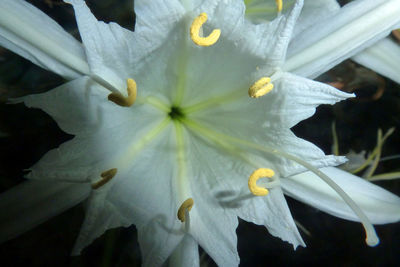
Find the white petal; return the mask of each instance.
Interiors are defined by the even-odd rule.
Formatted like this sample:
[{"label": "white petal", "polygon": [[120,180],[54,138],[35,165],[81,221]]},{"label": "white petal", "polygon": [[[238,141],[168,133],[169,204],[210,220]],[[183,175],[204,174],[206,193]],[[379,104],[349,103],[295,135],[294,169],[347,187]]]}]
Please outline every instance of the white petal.
[{"label": "white petal", "polygon": [[[211,148],[207,142],[196,137],[191,137],[188,141],[188,152],[189,162],[194,162],[188,168],[188,174],[194,201],[194,205],[190,213],[191,219],[191,233],[196,239],[200,245],[219,265],[234,266],[238,264],[236,248],[236,237],[235,232],[237,225],[237,216],[258,224],[265,225],[272,234],[290,242],[296,246],[303,243],[293,222],[280,188],[271,193],[271,197],[260,198],[252,196],[247,187],[248,177],[255,168],[245,160],[252,161],[252,157],[245,155],[237,157],[229,151],[225,151],[221,148]],[[260,161],[253,164],[258,165]]]},{"label": "white petal", "polygon": [[85,49],[91,73],[95,74],[113,86],[117,90],[126,93],[126,81],[130,76],[130,69],[134,67],[136,58],[134,52],[136,41],[132,32],[121,27],[115,23],[106,24],[97,20],[90,11],[83,0],[72,0],[71,2],[74,8],[79,30]]},{"label": "white petal", "polygon": [[40,108],[49,114],[58,124],[62,130],[70,134],[83,136],[90,135],[101,130],[105,130],[119,127],[124,124],[137,127],[136,131],[149,121],[158,120],[157,118],[165,116],[160,111],[150,106],[137,103],[129,108],[121,107],[112,102],[107,100],[107,97],[110,92],[99,85],[86,76],[71,81],[45,93],[27,96],[19,99],[13,102],[23,102],[29,107]]},{"label": "white petal", "polygon": [[[187,163],[191,165],[187,166],[187,177],[194,201],[194,205],[190,213],[190,233],[204,250],[211,256],[218,266],[237,266],[239,263],[239,257],[237,251],[237,241],[236,230],[238,223],[237,215],[235,210],[226,208],[219,204],[216,194],[221,190],[225,190],[229,189],[229,184],[219,184],[225,179],[232,179],[226,172],[224,176],[219,176],[221,169],[228,171],[232,170],[227,166],[220,165],[219,161],[223,160],[230,165],[236,164],[227,158],[222,158],[200,140],[196,137],[188,137],[186,143]],[[210,162],[217,154],[218,159]],[[236,173],[233,169],[231,173]]]},{"label": "white petal", "polygon": [[[246,6],[246,19],[250,20],[253,23],[257,24],[269,21],[271,21],[276,18],[278,12],[277,5],[275,1],[263,0],[252,0],[248,1],[244,1]],[[282,12],[286,12],[294,4],[295,0],[284,0],[283,3],[283,7]]]},{"label": "white petal", "polygon": [[167,222],[161,222],[157,217],[150,221],[144,226],[138,228],[138,239],[140,247],[142,254],[142,261],[143,266],[161,266],[168,258],[173,252],[178,245],[183,239],[183,232],[178,234],[169,229],[174,225],[177,219],[176,217],[171,217],[165,220]]},{"label": "white petal", "polygon": [[181,242],[174,251],[171,256],[169,260],[169,266],[180,267],[184,267],[188,266],[193,267],[199,267],[200,265],[200,261],[198,244],[188,233],[183,239]]},{"label": "white petal", "polygon": [[397,0],[374,0],[370,1],[358,0],[351,3],[341,8],[341,10],[332,17],[327,18],[325,21],[321,21],[314,26],[309,28],[292,41],[289,47],[289,53],[283,69],[292,72],[301,76],[313,78],[326,71],[340,62],[362,50],[388,35],[391,30],[399,26],[400,18],[398,15],[400,11],[400,2]]},{"label": "white petal", "polygon": [[68,79],[72,79],[88,73],[88,66],[86,62],[86,58],[81,44],[65,31],[53,20],[41,11],[25,1],[19,0],[2,0],[0,4],[0,45],[5,47],[22,56],[43,68],[50,70]]},{"label": "white petal", "polygon": [[[135,224],[139,233],[139,244],[142,251],[144,266],[153,264],[156,266],[162,264],[169,256],[184,236],[184,232],[179,228],[180,224],[176,217],[176,208],[174,196],[174,190],[171,184],[171,176],[173,172],[173,158],[166,148],[170,149],[171,144],[163,142],[169,139],[170,129],[160,137],[140,151],[140,157],[123,158],[128,161],[129,165],[125,166],[118,161],[115,162],[115,166],[118,170],[116,176],[106,184],[94,191],[88,203],[88,211],[80,234],[72,254],[79,254],[82,249],[106,231],[107,229]],[[143,160],[147,158],[152,160]]]},{"label": "white petal", "polygon": [[85,218],[83,223],[78,237],[73,248],[72,255],[79,255],[83,249],[87,246],[92,243],[92,241],[101,236],[106,230],[123,226],[127,227],[132,224],[124,215],[120,213],[118,207],[116,207],[106,199],[108,191],[102,188],[93,191],[88,201],[88,208],[86,212]]},{"label": "white petal", "polygon": [[126,165],[117,162],[119,176],[118,180],[109,193],[108,197],[113,205],[120,210],[120,214],[124,214],[130,221],[136,225],[139,233],[139,243],[143,257],[143,266],[156,266],[161,264],[166,261],[175,248],[182,240],[184,233],[181,228],[181,224],[176,215],[178,209],[181,203],[178,204],[178,193],[175,184],[175,180],[177,173],[176,154],[172,152],[175,146],[172,127],[168,127],[150,143],[143,148],[137,157],[133,157],[125,156]]},{"label": "white petal", "polygon": [[[336,165],[344,162],[342,158],[327,156],[316,146],[295,136],[288,128],[293,126],[302,120],[314,114],[316,107],[322,103],[331,104],[351,96],[327,85],[285,73],[270,93],[258,99],[252,99],[247,96],[247,92],[243,89],[242,96],[232,101],[221,101],[212,106],[193,114],[193,118],[209,129],[229,136],[238,138],[244,141],[250,141],[264,147],[281,151],[294,155],[320,167]],[[262,156],[276,168],[280,170],[283,177],[304,170],[299,165],[275,155],[263,154]],[[247,150],[260,154],[250,147]]]},{"label": "white petal", "polygon": [[238,219],[233,213],[229,214],[223,212],[221,209],[217,210],[214,206],[204,202],[204,199],[195,194],[194,198],[196,202],[196,212],[192,212],[191,217],[191,228],[190,233],[204,250],[211,256],[218,266],[237,266],[240,260],[237,251],[237,241],[236,230],[238,223]]},{"label": "white petal", "polygon": [[54,149],[45,154],[40,161],[30,168],[31,172],[26,176],[33,179],[57,179],[65,181],[84,182],[88,182],[98,180],[102,172],[115,167],[118,162],[127,162],[123,159],[128,152],[136,146],[144,142],[147,133],[156,125],[160,124],[159,119],[148,124],[149,120],[144,120],[148,123],[140,124],[144,128],[140,128],[139,124],[135,125],[132,123],[130,127],[117,127],[110,129],[97,132],[93,132],[91,136],[77,136],[72,140],[62,144],[59,148]]},{"label": "white petal", "polygon": [[29,230],[51,218],[59,214],[84,200],[89,195],[90,187],[86,184],[76,184],[56,182],[26,181],[14,187],[0,195],[0,229],[0,243],[11,239]]},{"label": "white petal", "polygon": [[293,219],[281,189],[277,188],[271,189],[268,195],[264,197],[254,197],[254,201],[249,201],[240,208],[240,212],[237,214],[244,220],[252,222],[256,224],[265,226],[268,230],[270,234],[283,240],[293,245],[294,250],[299,246],[306,246],[301,236]]},{"label": "white petal", "polygon": [[400,83],[400,45],[388,38],[386,38],[371,46],[366,49],[352,57],[352,61],[353,60],[362,65],[384,76],[389,78],[398,83]]},{"label": "white petal", "polygon": [[322,104],[328,104],[332,105],[338,102],[354,96],[353,94],[348,94],[340,91],[328,85],[288,73],[284,73],[282,77],[276,85],[276,89],[274,89],[264,97],[266,99],[264,105],[270,109],[268,116],[272,116],[269,121],[282,123],[282,124],[291,128],[299,122],[311,116],[315,113],[316,107]]},{"label": "white petal", "polygon": [[141,35],[152,37],[148,41],[153,43],[156,47],[165,41],[165,40],[172,28],[183,16],[186,12],[183,6],[179,0],[155,0],[151,1],[145,0],[136,0],[134,3],[134,8],[136,16],[135,32]]},{"label": "white petal", "polygon": [[280,67],[282,64],[286,56],[286,50],[292,35],[293,28],[303,5],[303,0],[297,0],[291,11],[286,14],[279,16],[274,20],[268,23],[263,23],[255,25],[248,21],[246,21],[241,33],[242,39],[243,37],[245,47],[249,49],[253,53],[258,56],[260,56],[266,60],[265,64],[269,66]]},{"label": "white petal", "polygon": [[[363,211],[373,224],[382,224],[400,221],[400,198],[393,194],[363,179],[334,167],[320,169],[343,189],[355,202]],[[310,172],[305,172],[282,180],[282,185],[285,193],[299,200],[317,208],[323,211],[338,217],[354,221],[360,221],[336,192],[327,185],[318,177]]]},{"label": "white petal", "polygon": [[309,27],[310,27],[322,20],[333,15],[340,10],[340,6],[336,0],[305,0],[304,5],[295,26],[294,31],[293,37],[295,38],[299,34]]}]

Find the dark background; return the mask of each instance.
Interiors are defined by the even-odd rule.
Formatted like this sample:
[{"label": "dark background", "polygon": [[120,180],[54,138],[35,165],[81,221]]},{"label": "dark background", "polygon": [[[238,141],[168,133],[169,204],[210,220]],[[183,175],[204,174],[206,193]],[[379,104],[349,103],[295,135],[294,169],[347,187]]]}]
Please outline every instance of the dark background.
[{"label": "dark background", "polygon": [[[269,235],[266,228],[242,221],[237,229],[238,239],[238,248],[241,259],[241,266],[308,266],[313,265],[336,266],[398,266],[400,247],[400,224],[392,224],[375,227],[382,242],[377,248],[369,248],[364,241],[364,233],[360,224],[346,221],[333,217],[294,200],[287,198],[293,217],[308,230],[309,234],[301,232],[308,248],[298,248],[295,252],[291,245]],[[330,154],[332,142],[331,124],[335,120],[339,141],[341,154],[345,154],[351,149],[357,152],[364,150],[372,151],[376,144],[376,135],[379,127],[385,131],[391,127],[400,128],[400,86],[350,61],[346,61],[318,79],[322,81],[330,82],[346,92],[355,87],[358,99],[345,101],[334,106],[321,106],[313,117],[302,122],[293,129],[297,135],[312,142]],[[23,181],[23,170],[29,167],[37,161],[49,150],[72,138],[61,131],[53,120],[46,114],[39,110],[28,109],[21,104],[8,105],[4,102],[9,98],[49,90],[63,83],[62,78],[43,70],[20,57],[0,47],[0,131],[9,136],[0,138],[0,193]],[[70,252],[77,236],[84,216],[83,204],[80,204],[17,238],[0,245],[0,257],[2,266],[140,266],[140,254],[135,227],[113,229],[108,231],[90,246],[78,257],[71,257]],[[134,30],[134,14],[132,10],[132,1],[93,0],[87,2],[96,16],[103,21],[114,21],[129,29]],[[69,32],[79,38],[73,14],[72,8],[61,1],[36,0],[31,2],[57,21]],[[383,147],[382,157],[400,154],[400,139],[397,129]],[[376,173],[399,171],[400,158],[380,163]],[[378,182],[377,184],[400,196],[400,180]],[[207,255],[201,253],[203,263],[207,266],[215,265]]]}]

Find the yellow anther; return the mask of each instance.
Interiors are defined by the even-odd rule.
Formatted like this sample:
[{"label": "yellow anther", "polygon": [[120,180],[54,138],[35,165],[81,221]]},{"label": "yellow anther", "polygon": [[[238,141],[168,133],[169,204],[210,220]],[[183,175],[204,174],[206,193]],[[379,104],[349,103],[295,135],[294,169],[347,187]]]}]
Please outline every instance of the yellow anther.
[{"label": "yellow anther", "polygon": [[184,201],[178,210],[177,215],[178,219],[182,222],[185,222],[185,214],[186,210],[189,211],[191,210],[194,204],[194,202],[192,198],[188,198],[188,199]]},{"label": "yellow anther", "polygon": [[257,184],[256,184],[259,179],[264,177],[269,178],[273,177],[275,174],[273,170],[266,168],[260,168],[256,170],[250,175],[248,182],[248,186],[251,193],[257,196],[264,196],[268,194],[269,193],[268,189],[261,187],[257,186]]},{"label": "yellow anther", "polygon": [[92,189],[97,189],[99,188],[108,182],[115,176],[117,172],[117,168],[113,168],[113,169],[108,170],[101,173],[101,180],[100,180],[96,182],[91,185]]},{"label": "yellow anther", "polygon": [[281,0],[276,0],[276,4],[277,6],[278,12],[281,12],[283,7],[283,1]]},{"label": "yellow anther", "polygon": [[194,19],[190,28],[190,34],[192,41],[196,44],[200,46],[210,46],[216,43],[220,37],[221,31],[220,29],[215,29],[206,37],[201,37],[199,36],[202,25],[206,22],[208,17],[206,13],[201,13],[199,16]]},{"label": "yellow anther", "polygon": [[127,79],[127,90],[128,96],[126,97],[119,93],[114,92],[108,95],[108,99],[118,105],[125,107],[130,107],[135,102],[137,94],[137,86],[135,80],[131,79]]},{"label": "yellow anther", "polygon": [[271,78],[267,77],[263,77],[257,81],[249,88],[248,92],[249,96],[253,98],[257,98],[262,96],[270,92],[273,88],[274,87],[272,83],[269,82],[271,82]]}]

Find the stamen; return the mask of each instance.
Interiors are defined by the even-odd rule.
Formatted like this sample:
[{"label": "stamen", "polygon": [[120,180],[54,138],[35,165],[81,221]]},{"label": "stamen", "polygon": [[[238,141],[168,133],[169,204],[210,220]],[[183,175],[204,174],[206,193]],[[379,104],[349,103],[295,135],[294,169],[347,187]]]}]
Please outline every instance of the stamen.
[{"label": "stamen", "polygon": [[277,6],[278,12],[281,12],[283,7],[283,1],[281,0],[276,0],[276,4]]},{"label": "stamen", "polygon": [[264,177],[269,178],[273,177],[275,174],[273,170],[266,168],[259,168],[252,173],[249,178],[248,183],[249,190],[255,195],[258,196],[264,196],[268,194],[269,193],[268,189],[261,187],[257,186],[257,184],[256,184],[259,179]]},{"label": "stamen", "polygon": [[199,36],[202,25],[206,22],[208,17],[206,13],[202,12],[199,16],[194,19],[190,28],[190,36],[191,38],[194,43],[200,46],[210,46],[216,43],[220,37],[221,31],[220,29],[215,29],[211,32],[209,36],[205,37],[201,37]]},{"label": "stamen", "polygon": [[97,189],[104,185],[108,182],[115,176],[117,172],[117,168],[113,168],[113,169],[108,170],[101,173],[101,180],[100,180],[96,182],[91,185],[92,189]]},{"label": "stamen", "polygon": [[182,222],[185,222],[186,216],[185,217],[186,212],[189,212],[192,208],[194,204],[194,202],[192,198],[188,198],[188,199],[184,201],[178,210],[177,215],[178,219]]},{"label": "stamen", "polygon": [[131,79],[127,79],[127,88],[128,96],[124,97],[121,93],[117,92],[119,93],[114,92],[108,95],[108,100],[109,100],[120,106],[126,107],[130,107],[135,102],[137,94],[137,86],[135,80]]},{"label": "stamen", "polygon": [[272,83],[269,82],[271,82],[271,78],[267,77],[262,77],[251,86],[248,91],[249,96],[253,98],[257,98],[262,96],[270,92],[273,88],[274,87]]}]

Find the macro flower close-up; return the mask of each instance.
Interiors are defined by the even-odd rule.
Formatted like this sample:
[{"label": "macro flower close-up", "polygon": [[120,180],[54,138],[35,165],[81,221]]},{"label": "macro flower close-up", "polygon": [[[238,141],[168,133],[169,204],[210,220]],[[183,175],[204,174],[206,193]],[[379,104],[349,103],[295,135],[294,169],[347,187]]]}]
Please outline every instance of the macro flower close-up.
[{"label": "macro flower close-up", "polygon": [[[346,162],[346,156],[327,155],[317,146],[293,133],[292,128],[315,113],[318,106],[353,99],[356,95],[312,79],[351,56],[372,56],[362,51],[382,39],[400,24],[400,18],[394,15],[400,4],[393,1],[379,5],[370,1],[358,0],[342,8],[335,1],[167,0],[137,0],[133,3],[135,15],[134,32],[113,22],[107,23],[98,20],[84,0],[69,0],[64,3],[75,15],[81,43],[39,9],[24,0],[0,0],[0,45],[65,79],[62,84],[45,92],[8,97],[6,106],[21,105],[46,112],[71,139],[48,151],[33,166],[25,166],[26,181],[0,194],[0,242],[10,240],[83,201],[85,205],[85,215],[76,241],[70,252],[75,257],[109,229],[136,226],[142,266],[200,266],[199,247],[219,266],[238,266],[240,262],[237,246],[237,230],[239,219],[265,227],[271,235],[289,243],[294,250],[305,245],[284,194],[340,218],[360,222],[366,233],[358,238],[373,248],[380,243],[373,225],[400,221],[400,197],[363,179],[335,167]],[[334,10],[338,20],[330,20],[323,32],[315,22]],[[365,19],[375,11],[377,21],[383,21],[378,26],[364,25]],[[351,11],[363,3],[366,10],[359,10],[358,19]],[[397,76],[391,72],[387,76],[395,80]],[[318,16],[314,16],[319,9],[326,9]]]}]

